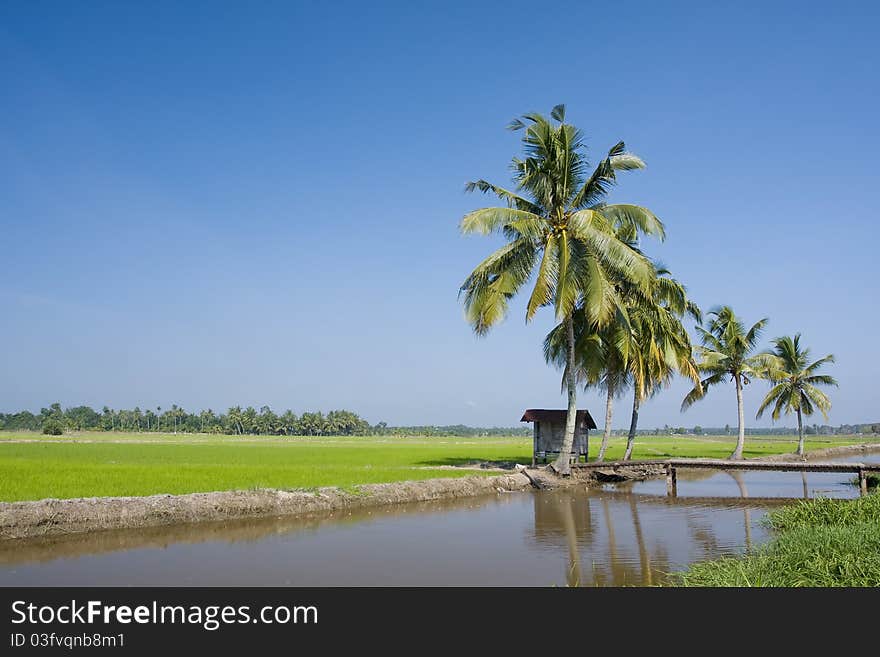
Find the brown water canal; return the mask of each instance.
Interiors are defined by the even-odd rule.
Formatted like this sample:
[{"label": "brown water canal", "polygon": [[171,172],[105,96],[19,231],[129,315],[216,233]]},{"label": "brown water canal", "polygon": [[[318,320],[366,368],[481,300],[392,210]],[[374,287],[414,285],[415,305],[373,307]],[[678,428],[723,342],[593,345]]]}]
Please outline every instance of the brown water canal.
[{"label": "brown water canal", "polygon": [[[804,496],[855,497],[858,492],[846,474],[754,472],[738,473],[681,470],[677,498],[666,498],[664,479],[613,485],[601,488],[508,494],[338,513],[317,518],[271,518],[92,533],[47,539],[0,542],[0,586],[133,585],[448,586],[648,585],[662,582],[669,574],[695,561],[738,554],[768,538],[760,519],[768,509]],[[880,462],[879,454],[836,461]]]}]

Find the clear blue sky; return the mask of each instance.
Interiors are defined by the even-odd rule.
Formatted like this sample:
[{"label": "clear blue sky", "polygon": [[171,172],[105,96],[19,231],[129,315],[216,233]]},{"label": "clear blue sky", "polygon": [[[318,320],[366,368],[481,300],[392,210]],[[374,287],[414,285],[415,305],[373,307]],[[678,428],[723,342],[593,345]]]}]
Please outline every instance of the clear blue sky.
[{"label": "clear blue sky", "polygon": [[[37,409],[47,403],[224,409],[235,403],[304,410],[349,407],[373,422],[514,425],[525,407],[560,407],[559,374],[544,366],[539,343],[553,321],[549,309],[525,326],[522,301],[488,338],[476,339],[464,321],[456,290],[469,271],[495,245],[491,239],[459,236],[458,220],[488,199],[463,193],[465,181],[482,177],[509,184],[508,160],[519,152],[518,135],[503,128],[516,115],[566,102],[569,120],[584,128],[596,157],[620,138],[648,162],[648,170],[627,175],[612,198],[648,205],[667,223],[669,240],[647,251],[664,261],[703,307],[729,303],[750,322],[769,315],[768,337],[801,331],[818,356],[832,351],[838,357],[832,423],[878,420],[877,408],[879,179],[877,3],[634,3],[303,3],[61,3],[10,1],[0,6],[0,218],[3,248],[0,260],[0,410]],[[678,408],[686,385],[679,383],[644,407],[641,426],[736,424],[734,389],[718,389],[683,415]],[[758,383],[746,391],[748,425],[765,387]],[[581,404],[602,416],[598,395],[585,393]],[[629,400],[619,402],[615,426],[628,424]]]}]

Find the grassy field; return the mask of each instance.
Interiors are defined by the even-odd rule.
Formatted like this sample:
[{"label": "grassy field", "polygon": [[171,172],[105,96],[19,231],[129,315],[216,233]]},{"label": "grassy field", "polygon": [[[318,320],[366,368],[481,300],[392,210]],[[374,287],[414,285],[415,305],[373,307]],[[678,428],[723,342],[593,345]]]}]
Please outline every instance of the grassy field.
[{"label": "grassy field", "polygon": [[[481,462],[530,462],[531,438],[266,437],[115,433],[82,433],[50,438],[32,433],[0,433],[0,501],[102,496],[136,496],[163,493],[173,494],[266,487],[287,489],[332,486],[350,488],[361,484],[460,476],[475,472],[442,468]],[[634,457],[642,459],[669,457],[726,457],[732,449],[731,437],[646,436],[638,438]],[[790,438],[748,437],[744,456],[750,457],[791,451],[796,446]],[[808,450],[869,441],[869,437],[830,436],[807,443]],[[625,438],[614,438],[607,458],[619,458],[623,453]],[[590,451],[594,455],[600,441],[593,438]]]},{"label": "grassy field", "polygon": [[848,501],[818,498],[769,513],[767,521],[776,534],[771,542],[758,548],[753,554],[740,558],[729,558],[697,564],[679,576],[679,583],[688,586],[772,586],[776,587],[815,586],[880,586],[880,494],[875,493],[859,499]]}]

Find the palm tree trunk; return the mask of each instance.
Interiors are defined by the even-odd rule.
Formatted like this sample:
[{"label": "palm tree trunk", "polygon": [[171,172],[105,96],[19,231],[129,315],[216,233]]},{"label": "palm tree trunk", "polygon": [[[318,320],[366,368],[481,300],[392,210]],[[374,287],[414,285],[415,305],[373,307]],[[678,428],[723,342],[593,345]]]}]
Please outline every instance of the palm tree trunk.
[{"label": "palm tree trunk", "polygon": [[735,450],[729,458],[732,460],[739,460],[743,458],[744,436],[744,411],[742,391],[742,382],[739,374],[734,375],[736,387],[738,410],[738,438]]},{"label": "palm tree trunk", "polygon": [[597,461],[603,461],[604,459],[610,437],[613,411],[613,397],[614,393],[613,389],[613,385],[609,383],[607,393],[606,407],[605,422],[602,441],[599,452],[597,457]]},{"label": "palm tree trunk", "polygon": [[803,456],[804,452],[804,438],[802,418],[802,412],[800,408],[797,409],[797,410],[799,443],[798,441],[797,455]]},{"label": "palm tree trunk", "polygon": [[570,473],[570,462],[575,430],[577,410],[577,394],[574,361],[574,330],[572,318],[570,314],[565,320],[567,339],[567,355],[566,382],[568,397],[568,407],[566,421],[566,428],[558,460],[553,464],[553,468],[557,473],[566,475]]},{"label": "palm tree trunk", "polygon": [[640,404],[640,397],[638,388],[635,384],[634,389],[633,407],[630,427],[627,442],[627,444],[623,460],[630,460],[632,455],[638,420],[638,415]]}]

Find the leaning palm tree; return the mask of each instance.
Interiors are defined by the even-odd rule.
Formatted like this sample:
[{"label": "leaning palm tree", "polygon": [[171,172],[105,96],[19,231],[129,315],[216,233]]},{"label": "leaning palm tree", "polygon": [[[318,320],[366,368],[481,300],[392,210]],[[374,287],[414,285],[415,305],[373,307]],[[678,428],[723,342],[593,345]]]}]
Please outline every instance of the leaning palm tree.
[{"label": "leaning palm tree", "polygon": [[742,459],[744,443],[744,429],[743,388],[754,378],[758,378],[767,367],[766,357],[749,355],[754,351],[761,333],[768,320],[764,317],[747,330],[730,306],[724,306],[709,312],[710,320],[707,327],[698,326],[697,330],[703,345],[697,348],[698,368],[701,373],[710,375],[705,378],[686,395],[681,406],[683,412],[696,401],[703,398],[709,389],[725,381],[728,376],[735,383],[738,412],[738,440],[730,459],[735,460]]},{"label": "leaning palm tree", "polygon": [[773,406],[772,419],[777,421],[782,413],[788,414],[795,411],[798,421],[798,455],[804,455],[803,415],[810,416],[818,407],[827,421],[827,413],[831,406],[831,401],[816,385],[837,386],[837,382],[833,377],[816,373],[824,363],[834,363],[834,356],[830,354],[810,364],[810,350],[800,346],[800,333],[792,337],[786,336],[773,339],[774,349],[770,352],[765,375],[774,385],[765,397],[755,417],[760,418],[768,407]]},{"label": "leaning palm tree", "polygon": [[622,279],[646,291],[654,274],[649,262],[636,250],[616,237],[613,224],[627,222],[640,227],[642,232],[663,236],[663,224],[647,209],[632,205],[605,205],[604,199],[616,180],[616,171],[644,168],[643,160],[625,150],[623,141],[614,146],[589,176],[583,134],[565,121],[565,106],[559,105],[552,110],[550,119],[533,112],[511,122],[510,129],[523,131],[524,159],[514,158],[512,164],[517,191],[510,191],[481,179],[467,184],[466,190],[493,193],[506,203],[506,207],[489,207],[469,213],[461,221],[462,233],[502,234],[508,242],[480,263],[461,285],[466,318],[478,335],[483,335],[505,317],[510,299],[527,283],[537,267],[536,280],[527,304],[526,321],[531,320],[539,307],[552,304],[566,331],[568,412],[562,449],[553,469],[563,474],[568,473],[575,428],[577,395],[574,364],[574,327],[572,317],[579,304],[584,308],[591,325],[604,326],[617,314],[626,312],[613,282]]},{"label": "leaning palm tree", "polygon": [[604,391],[606,399],[605,420],[602,438],[596,460],[603,461],[611,438],[614,399],[622,395],[633,379],[629,367],[631,363],[627,350],[632,343],[632,335],[631,328],[628,324],[621,326],[610,326],[603,332],[601,339],[604,346],[604,357],[601,374],[596,381],[595,386]]},{"label": "leaning palm tree", "polygon": [[640,409],[642,402],[669,384],[674,375],[679,374],[692,380],[697,389],[702,388],[689,335],[682,321],[685,316],[689,316],[698,323],[702,321],[702,313],[698,306],[687,297],[685,286],[671,276],[669,271],[658,265],[652,297],[645,299],[634,298],[630,309],[632,344],[630,350],[629,369],[632,374],[633,390],[633,401],[630,427],[623,460],[629,460],[632,456]]},{"label": "leaning palm tree", "polygon": [[[575,377],[587,387],[598,387],[606,392],[605,428],[597,460],[604,459],[610,437],[614,398],[631,385],[633,389],[633,411],[624,459],[631,458],[637,428],[639,409],[643,400],[657,392],[677,373],[687,376],[699,386],[699,376],[693,359],[690,339],[682,322],[683,316],[688,315],[698,322],[702,319],[701,310],[687,297],[684,285],[672,278],[664,267],[655,265],[655,277],[648,296],[636,294],[626,285],[620,285],[618,291],[625,303],[626,314],[599,330],[592,329],[581,312],[574,313],[575,333]],[[560,323],[545,337],[544,352],[546,361],[564,369],[567,364],[565,355],[564,326]]]},{"label": "leaning palm tree", "polygon": [[[628,349],[631,342],[628,318],[620,316],[620,322],[611,322],[599,329],[591,326],[584,309],[579,307],[574,312],[572,318],[574,326],[574,379],[583,384],[585,389],[596,388],[606,392],[606,409],[604,430],[597,461],[604,460],[610,438],[614,399],[622,395],[629,383],[630,373],[628,369]],[[560,323],[549,332],[544,341],[544,356],[547,363],[563,370],[562,385],[564,390],[568,376],[568,353],[566,327],[564,323]]]}]

